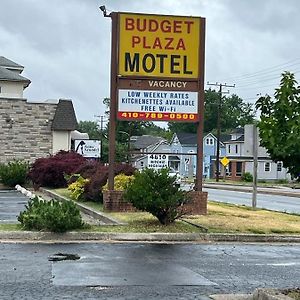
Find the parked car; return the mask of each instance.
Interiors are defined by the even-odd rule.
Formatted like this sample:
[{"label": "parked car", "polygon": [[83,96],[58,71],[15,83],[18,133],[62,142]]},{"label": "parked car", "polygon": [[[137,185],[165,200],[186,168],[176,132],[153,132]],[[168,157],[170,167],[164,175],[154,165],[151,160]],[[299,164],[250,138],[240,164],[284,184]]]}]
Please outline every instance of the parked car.
[{"label": "parked car", "polygon": [[170,168],[169,172],[169,176],[173,177],[176,176],[176,183],[180,184],[181,182],[181,176],[179,175],[179,171],[174,170],[176,169]]}]

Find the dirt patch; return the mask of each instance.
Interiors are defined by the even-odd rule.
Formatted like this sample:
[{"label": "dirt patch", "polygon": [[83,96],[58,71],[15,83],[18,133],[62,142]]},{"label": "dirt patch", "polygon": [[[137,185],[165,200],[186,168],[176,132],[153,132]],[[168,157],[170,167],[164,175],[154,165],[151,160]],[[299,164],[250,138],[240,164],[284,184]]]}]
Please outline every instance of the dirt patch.
[{"label": "dirt patch", "polygon": [[289,296],[291,298],[298,300],[300,300],[300,288],[296,288],[294,289],[287,289],[282,291],[282,294]]}]

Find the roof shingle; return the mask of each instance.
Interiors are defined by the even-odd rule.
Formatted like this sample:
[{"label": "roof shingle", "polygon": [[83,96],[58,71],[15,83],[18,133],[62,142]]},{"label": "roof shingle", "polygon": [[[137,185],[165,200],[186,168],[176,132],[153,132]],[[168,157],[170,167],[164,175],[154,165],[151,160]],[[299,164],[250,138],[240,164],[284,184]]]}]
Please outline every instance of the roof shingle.
[{"label": "roof shingle", "polygon": [[76,129],[78,125],[72,101],[70,100],[64,100],[60,99],[56,109],[52,125],[52,129],[54,130],[61,131],[71,131]]},{"label": "roof shingle", "polygon": [[12,81],[21,82],[25,83],[25,87],[27,87],[30,83],[31,81],[28,79],[12,71],[8,70],[5,68],[0,66],[0,81]]},{"label": "roof shingle", "polygon": [[3,56],[0,56],[0,66],[7,68],[20,69],[24,69],[24,67],[23,66],[16,63],[10,60]]}]

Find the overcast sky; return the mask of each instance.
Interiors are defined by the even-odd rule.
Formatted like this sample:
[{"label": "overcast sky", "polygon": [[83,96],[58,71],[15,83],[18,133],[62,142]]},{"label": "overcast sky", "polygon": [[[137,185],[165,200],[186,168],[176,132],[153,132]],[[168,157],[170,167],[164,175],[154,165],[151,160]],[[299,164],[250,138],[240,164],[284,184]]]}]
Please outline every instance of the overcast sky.
[{"label": "overcast sky", "polygon": [[279,82],[280,74],[285,70],[293,71],[299,80],[300,64],[300,0],[188,0],[184,1],[174,0],[63,0],[1,0],[0,37],[0,54],[24,66],[23,75],[33,81],[25,91],[25,97],[31,101],[65,98],[73,100],[78,120],[96,120],[95,115],[103,115],[105,108],[101,100],[109,95],[110,63],[110,18],[104,18],[97,7],[104,4],[109,11],[119,11],[176,15],[201,16],[206,18],[206,46],[205,81],[237,84],[230,91],[240,96],[247,102],[255,102],[258,94],[272,93]]}]

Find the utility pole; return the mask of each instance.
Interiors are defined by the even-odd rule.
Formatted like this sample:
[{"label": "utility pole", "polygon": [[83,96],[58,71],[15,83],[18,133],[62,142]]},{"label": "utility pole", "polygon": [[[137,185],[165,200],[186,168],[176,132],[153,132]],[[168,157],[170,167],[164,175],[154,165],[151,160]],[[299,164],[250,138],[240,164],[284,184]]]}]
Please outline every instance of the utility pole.
[{"label": "utility pole", "polygon": [[252,208],[255,209],[257,204],[257,177],[258,159],[258,134],[256,125],[254,123],[253,128],[253,183],[252,202]]},{"label": "utility pole", "polygon": [[222,89],[224,87],[232,88],[235,87],[235,83],[234,85],[223,84],[221,83],[209,83],[208,81],[207,85],[215,86],[219,86],[219,98],[217,112],[217,140],[216,159],[216,182],[219,182],[220,162],[220,145],[221,125],[221,116],[222,98],[222,94],[229,93],[229,91],[223,92]]},{"label": "utility pole", "polygon": [[103,134],[104,124],[105,120],[103,119],[107,116],[103,115],[95,115],[95,117],[100,118],[100,160],[103,161]]}]

